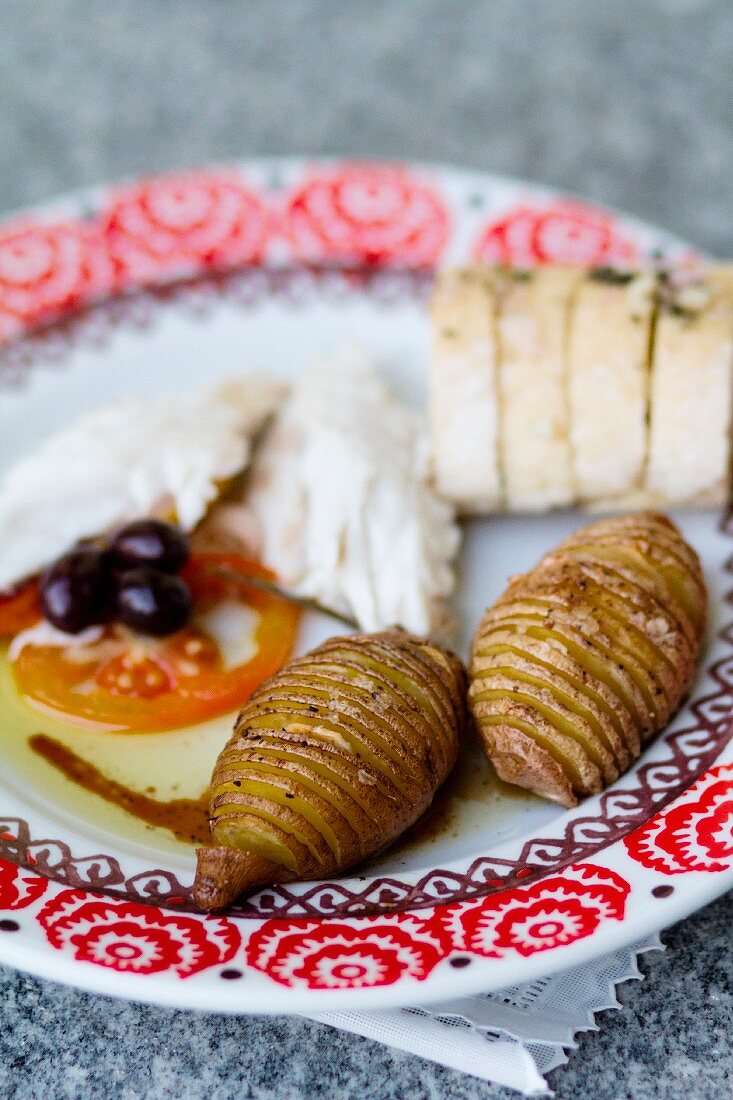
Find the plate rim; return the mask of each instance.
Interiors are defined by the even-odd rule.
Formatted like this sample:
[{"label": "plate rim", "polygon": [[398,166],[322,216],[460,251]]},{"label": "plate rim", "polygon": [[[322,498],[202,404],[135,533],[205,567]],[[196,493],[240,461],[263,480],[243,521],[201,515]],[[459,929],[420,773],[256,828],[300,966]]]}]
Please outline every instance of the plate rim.
[{"label": "plate rim", "polygon": [[[257,986],[257,1012],[336,1011],[345,1007],[376,1008],[419,1002],[432,1003],[455,995],[486,991],[563,970],[622,947],[691,913],[733,886],[733,866],[715,872],[691,871],[676,881],[692,876],[699,889],[673,892],[660,906],[650,904],[648,898],[635,915],[631,935],[628,920],[604,920],[595,933],[574,942],[522,958],[516,955],[480,960],[480,966],[448,970],[445,957],[426,978],[360,989],[328,990]],[[73,959],[65,951],[45,951],[14,936],[0,936],[0,962],[34,974],[94,992],[111,994],[142,1002],[237,1013],[248,1011],[246,993],[247,983],[181,982],[178,977],[145,975],[124,973]],[[501,174],[447,164],[413,161],[381,160],[379,164],[437,179],[448,176],[513,190],[557,203],[559,198],[588,204],[588,200],[545,185]],[[65,218],[81,216],[85,204],[122,186],[134,186],[146,180],[134,177],[106,184],[78,188],[41,203],[0,215],[0,231],[22,217],[48,219],[65,211]],[[204,166],[200,172],[264,170],[274,164],[284,172],[313,169],[330,171],[346,165],[360,167],[373,162],[341,157],[268,156],[236,159]],[[664,238],[673,247],[686,247],[675,236],[612,208],[591,203],[591,207],[618,217],[626,226]],[[652,872],[627,858],[623,864],[632,894],[651,881]],[[607,856],[619,855],[622,839],[592,857],[594,865],[603,867]],[[716,758],[715,766],[731,757],[730,742]],[[664,812],[684,798],[689,786]],[[179,173],[166,171],[158,180]],[[239,958],[236,966],[246,969]],[[358,922],[361,918],[341,918]]]}]

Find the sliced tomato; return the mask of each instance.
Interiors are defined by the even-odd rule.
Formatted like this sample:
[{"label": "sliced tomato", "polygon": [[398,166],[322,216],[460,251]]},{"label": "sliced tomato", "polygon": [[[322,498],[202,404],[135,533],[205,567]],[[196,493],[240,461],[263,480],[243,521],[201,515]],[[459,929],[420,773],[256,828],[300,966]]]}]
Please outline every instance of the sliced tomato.
[{"label": "sliced tomato", "polygon": [[12,636],[34,625],[38,622],[41,616],[38,600],[38,582],[34,580],[26,583],[11,594],[0,595],[0,638]]},{"label": "sliced tomato", "polygon": [[104,690],[116,695],[142,699],[151,699],[174,690],[176,682],[173,670],[160,658],[148,655],[137,658],[129,652],[123,652],[109,659],[96,669],[94,679],[97,685]]},{"label": "sliced tomato", "polygon": [[227,669],[215,639],[194,624],[162,640],[137,636],[116,626],[108,627],[100,640],[90,645],[63,648],[26,646],[14,661],[13,670],[18,689],[29,702],[56,716],[70,718],[120,731],[158,731],[189,726],[239,709],[255,688],[282,667],[293,649],[300,609],[288,600],[217,575],[216,569],[223,566],[229,578],[234,574],[273,580],[273,575],[259,564],[234,554],[194,555],[183,573],[193,593],[197,613],[208,611],[223,601],[236,601],[254,610],[259,616],[253,635],[255,654],[247,661]]}]

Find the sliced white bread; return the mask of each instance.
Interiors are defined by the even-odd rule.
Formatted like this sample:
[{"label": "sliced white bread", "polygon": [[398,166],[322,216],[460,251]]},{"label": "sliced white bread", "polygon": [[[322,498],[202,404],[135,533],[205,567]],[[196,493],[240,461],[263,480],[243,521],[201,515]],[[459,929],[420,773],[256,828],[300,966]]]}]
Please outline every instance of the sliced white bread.
[{"label": "sliced white bread", "polygon": [[539,511],[570,503],[574,500],[566,386],[566,359],[569,311],[572,291],[580,277],[579,268],[545,267],[532,272],[508,273],[499,293],[498,327],[500,355],[501,465],[505,478],[507,507],[515,511]]},{"label": "sliced white bread", "polygon": [[466,513],[490,512],[498,509],[504,504],[499,465],[499,421],[495,286],[494,271],[486,268],[467,268],[447,271],[439,275],[432,301],[433,343],[429,383],[429,402],[436,484],[439,491]]},{"label": "sliced white bread", "polygon": [[645,483],[651,498],[661,503],[715,505],[726,502],[730,472],[731,418],[733,378],[733,265],[716,265],[700,281],[674,286],[662,279],[651,372],[649,453]]},{"label": "sliced white bread", "polygon": [[568,346],[568,394],[573,472],[576,495],[581,502],[603,501],[613,505],[613,499],[641,487],[646,455],[646,423],[648,388],[648,359],[653,308],[653,278],[645,272],[625,277],[609,270],[589,273],[578,285],[572,305]]}]

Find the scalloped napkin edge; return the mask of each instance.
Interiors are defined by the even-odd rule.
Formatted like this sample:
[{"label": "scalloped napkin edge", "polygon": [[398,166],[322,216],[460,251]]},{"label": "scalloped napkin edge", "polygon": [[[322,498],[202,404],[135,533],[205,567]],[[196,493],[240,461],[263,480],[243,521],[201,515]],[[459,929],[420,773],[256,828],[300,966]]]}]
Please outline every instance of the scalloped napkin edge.
[{"label": "scalloped napkin edge", "polygon": [[307,1018],[365,1037],[499,1085],[511,1088],[530,1096],[552,1095],[544,1075],[568,1061],[568,1051],[578,1046],[574,1038],[579,1031],[599,1030],[594,1013],[620,1007],[615,988],[625,980],[644,980],[637,961],[642,952],[665,949],[657,934],[639,943],[601,959],[557,975],[497,992],[457,999],[439,1005],[373,1012],[350,1012],[323,1014],[302,1014]]}]

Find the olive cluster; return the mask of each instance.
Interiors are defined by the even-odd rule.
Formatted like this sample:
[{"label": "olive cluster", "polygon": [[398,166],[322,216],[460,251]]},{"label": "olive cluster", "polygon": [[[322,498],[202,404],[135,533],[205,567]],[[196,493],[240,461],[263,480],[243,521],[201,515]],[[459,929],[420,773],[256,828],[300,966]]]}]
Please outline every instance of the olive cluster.
[{"label": "olive cluster", "polygon": [[179,574],[189,558],[189,546],[184,532],[177,526],[153,519],[145,519],[130,523],[117,531],[102,546],[96,542],[80,544],[51,565],[41,577],[39,593],[40,608],[44,618],[57,628],[71,634],[77,634],[90,627],[116,621],[147,635],[164,636],[182,628],[190,618],[194,604],[189,587]]}]

